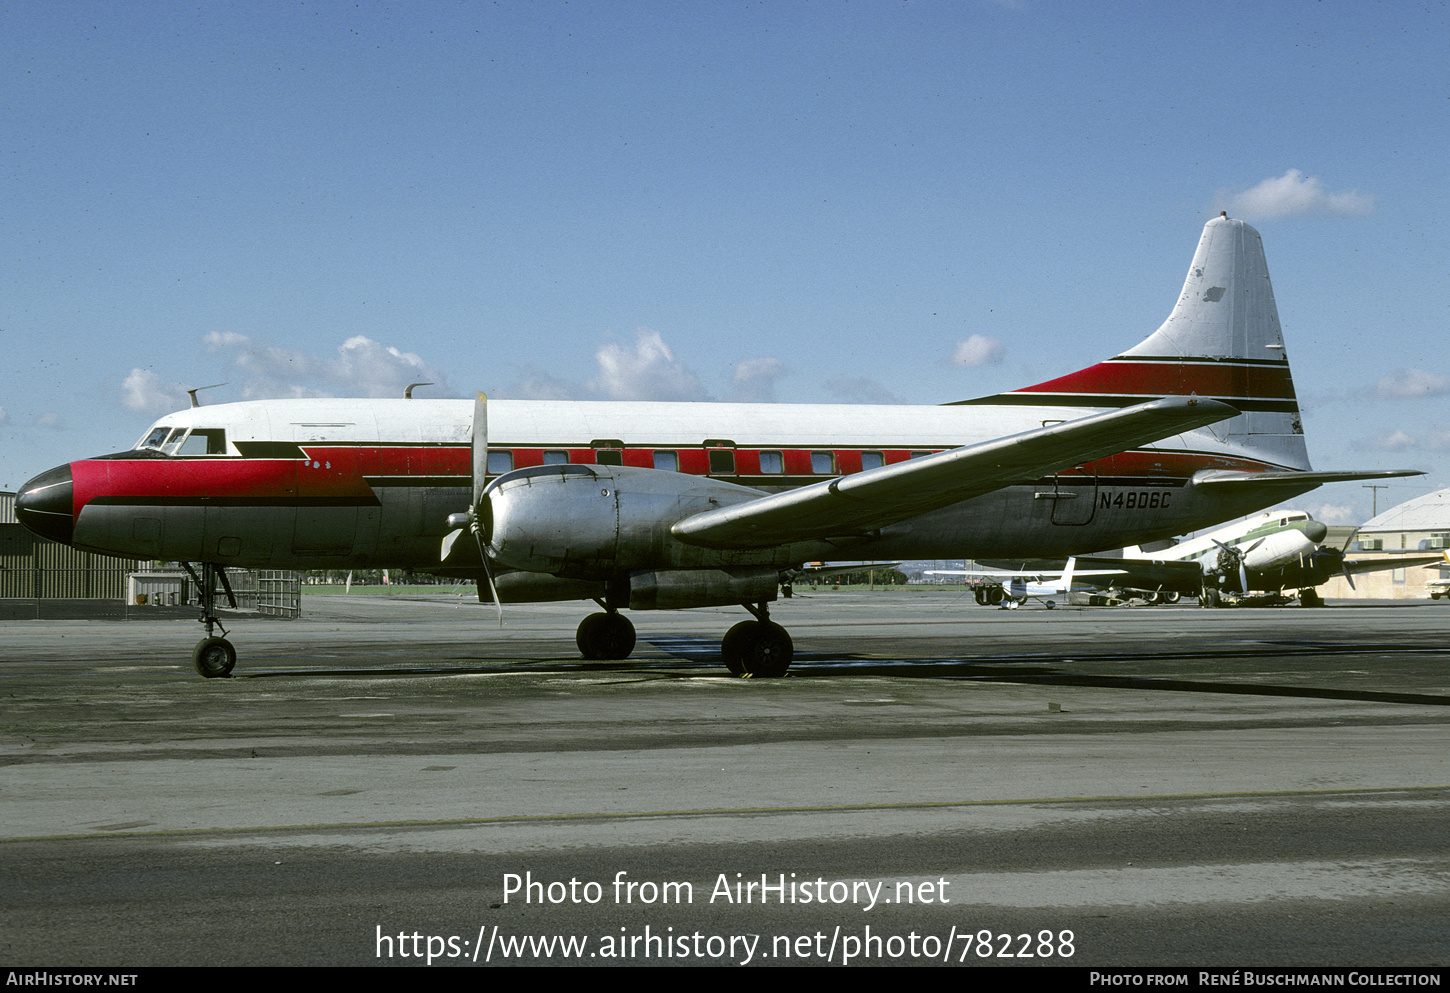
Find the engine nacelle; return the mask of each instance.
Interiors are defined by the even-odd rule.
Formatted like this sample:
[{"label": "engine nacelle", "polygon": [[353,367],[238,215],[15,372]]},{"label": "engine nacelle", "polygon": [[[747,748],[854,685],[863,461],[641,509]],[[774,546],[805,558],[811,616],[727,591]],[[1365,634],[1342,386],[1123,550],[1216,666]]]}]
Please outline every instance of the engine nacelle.
[{"label": "engine nacelle", "polygon": [[576,579],[609,579],[635,570],[713,568],[776,565],[781,553],[771,549],[745,552],[699,548],[679,541],[670,532],[671,525],[694,514],[755,499],[760,495],[745,486],[670,471],[614,466],[555,465],[519,469],[496,478],[487,488],[480,509],[491,558],[509,568]]},{"label": "engine nacelle", "polygon": [[710,606],[719,606],[775,600],[781,572],[772,566],[740,569],[704,569],[636,571],[629,576],[629,608],[636,610],[667,609],[685,609]]}]

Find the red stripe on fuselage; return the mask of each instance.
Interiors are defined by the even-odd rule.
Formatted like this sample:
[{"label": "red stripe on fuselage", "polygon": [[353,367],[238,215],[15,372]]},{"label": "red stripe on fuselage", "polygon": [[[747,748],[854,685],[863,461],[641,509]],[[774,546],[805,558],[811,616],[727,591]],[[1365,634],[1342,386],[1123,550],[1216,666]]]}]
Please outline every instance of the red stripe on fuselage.
[{"label": "red stripe on fuselage", "polygon": [[[455,479],[460,487],[469,485],[471,457],[468,447],[335,445],[307,447],[307,460],[184,457],[86,460],[71,463],[75,513],[96,498],[219,501],[271,500],[304,502],[332,500],[374,502],[376,496],[364,477],[386,477],[396,483],[416,476],[419,485],[438,485],[438,479]],[[1148,450],[1119,453],[1061,473],[1065,479],[1095,477],[1100,485],[1112,485],[1115,478],[1137,482],[1154,477],[1182,483],[1204,468],[1254,472],[1282,468],[1257,461],[1197,453]],[[759,449],[735,449],[736,468],[732,478],[768,484],[783,477],[813,477],[809,448],[783,450],[785,472],[770,475],[759,472]],[[908,460],[911,449],[844,449],[821,446],[814,451],[831,451],[844,474],[861,471],[861,451],[882,452],[886,465]],[[706,449],[658,449],[678,452],[681,471],[696,475],[708,475]],[[493,450],[513,452],[517,469],[541,463],[543,449],[499,445]],[[626,448],[622,454],[626,465],[650,467],[655,448]],[[569,449],[577,464],[594,464],[592,449]]]},{"label": "red stripe on fuselage", "polygon": [[1197,394],[1201,396],[1219,398],[1232,402],[1233,398],[1278,399],[1296,400],[1287,364],[1270,366],[1253,364],[1211,363],[1203,364],[1109,360],[1059,378],[1012,392],[1019,393],[1067,393],[1160,396]]}]

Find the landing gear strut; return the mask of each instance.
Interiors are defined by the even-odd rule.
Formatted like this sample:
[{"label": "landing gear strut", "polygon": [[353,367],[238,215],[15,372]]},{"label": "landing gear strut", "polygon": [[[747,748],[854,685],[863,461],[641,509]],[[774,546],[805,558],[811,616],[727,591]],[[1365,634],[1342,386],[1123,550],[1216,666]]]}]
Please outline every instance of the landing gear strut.
[{"label": "landing gear strut", "polygon": [[614,610],[606,608],[605,612],[597,612],[586,617],[580,624],[576,633],[576,642],[585,660],[620,660],[628,658],[636,644],[636,632],[630,620]]},{"label": "landing gear strut", "polygon": [[193,666],[200,675],[206,678],[228,678],[236,664],[236,651],[226,637],[214,637],[214,629],[220,629],[223,636],[228,633],[221,625],[216,614],[216,585],[219,578],[232,608],[236,610],[236,599],[225,573],[224,567],[210,563],[202,563],[202,577],[198,578],[189,563],[181,563],[200,589],[202,605],[201,623],[205,625],[206,635],[194,648],[192,658]]},{"label": "landing gear strut", "polygon": [[793,659],[793,642],[784,628],[769,620],[767,602],[742,605],[758,619],[739,623],[730,628],[722,640],[721,648],[722,660],[729,671],[735,676],[774,678],[784,676]]}]

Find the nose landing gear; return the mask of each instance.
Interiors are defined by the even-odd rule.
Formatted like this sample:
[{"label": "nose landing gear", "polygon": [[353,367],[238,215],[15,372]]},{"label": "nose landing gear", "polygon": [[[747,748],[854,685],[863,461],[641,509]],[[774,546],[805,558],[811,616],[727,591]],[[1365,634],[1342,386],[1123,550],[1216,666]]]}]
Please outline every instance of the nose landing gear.
[{"label": "nose landing gear", "polygon": [[[202,577],[199,578],[189,563],[181,563],[196,583],[201,595],[202,612],[199,621],[205,625],[206,635],[195,647],[192,654],[193,665],[198,674],[206,678],[228,678],[236,664],[236,650],[225,636],[228,632],[222,627],[216,613],[216,586],[219,579],[232,608],[236,610],[237,602],[223,566],[210,563],[202,563]],[[217,629],[221,630],[223,637],[214,636]]]}]

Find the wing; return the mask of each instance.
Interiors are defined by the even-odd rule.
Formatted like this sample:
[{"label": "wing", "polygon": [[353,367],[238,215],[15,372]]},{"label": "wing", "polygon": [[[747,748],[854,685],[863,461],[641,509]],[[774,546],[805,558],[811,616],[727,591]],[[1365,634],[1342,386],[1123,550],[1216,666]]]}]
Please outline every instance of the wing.
[{"label": "wing", "polygon": [[1203,568],[1198,562],[1179,560],[1130,559],[1088,556],[1078,556],[1077,563],[1092,569],[1106,569],[1114,566],[1121,579],[1118,585],[1134,589],[1157,590],[1171,590],[1196,594],[1201,588],[1203,580]]},{"label": "wing", "polygon": [[1239,411],[1221,402],[1193,397],[1166,398],[822,482],[690,516],[672,526],[673,534],[685,543],[725,549],[763,548],[790,542],[859,535],[1016,483],[1025,483],[1066,468],[1127,450],[1237,415]]}]

